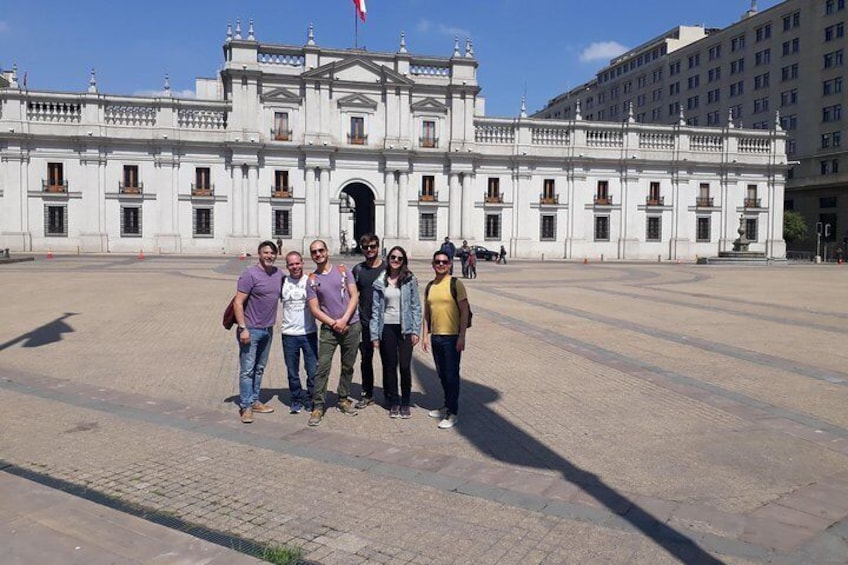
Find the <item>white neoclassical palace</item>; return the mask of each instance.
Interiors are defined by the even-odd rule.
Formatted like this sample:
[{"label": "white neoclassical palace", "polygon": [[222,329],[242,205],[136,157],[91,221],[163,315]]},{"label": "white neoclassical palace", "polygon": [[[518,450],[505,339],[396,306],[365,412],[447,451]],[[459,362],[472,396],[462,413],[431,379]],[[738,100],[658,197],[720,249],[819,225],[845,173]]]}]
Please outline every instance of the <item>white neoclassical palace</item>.
[{"label": "white neoclassical palace", "polygon": [[259,240],[282,238],[286,249],[303,249],[313,238],[322,237],[334,248],[368,230],[380,233],[388,246],[399,242],[417,256],[432,252],[445,236],[497,248],[503,243],[512,256],[533,258],[690,259],[730,249],[742,219],[753,249],[783,258],[782,230],[786,137],[777,125],[771,130],[689,127],[682,118],[678,125],[637,124],[631,114],[621,123],[582,120],[578,109],[568,121],[529,119],[523,109],[515,118],[486,118],[472,45],[456,43],[451,58],[410,55],[402,38],[395,54],[318,47],[311,27],[304,46],[259,43],[251,25],[244,38],[239,25],[225,37],[223,70],[216,79],[198,79],[196,98],[176,98],[166,86],[163,96],[151,98],[100,94],[93,70],[89,92],[73,93],[26,90],[13,69],[0,77],[0,246],[16,251],[181,253],[199,254],[252,252]]}]

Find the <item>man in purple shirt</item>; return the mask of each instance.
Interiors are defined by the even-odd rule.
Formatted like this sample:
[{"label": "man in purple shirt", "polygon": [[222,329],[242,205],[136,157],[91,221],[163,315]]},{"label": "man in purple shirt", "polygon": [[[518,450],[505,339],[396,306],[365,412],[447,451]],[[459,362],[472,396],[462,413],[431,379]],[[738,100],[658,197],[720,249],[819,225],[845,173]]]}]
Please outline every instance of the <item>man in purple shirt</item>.
[{"label": "man in purple shirt", "polygon": [[236,296],[234,303],[234,314],[236,319],[240,369],[239,378],[239,392],[240,419],[244,423],[253,423],[253,413],[269,413],[275,410],[259,400],[262,377],[268,360],[276,317],[283,275],[281,271],[273,265],[277,257],[277,247],[272,241],[263,241],[258,248],[259,260],[257,264],[245,270],[238,279]]},{"label": "man in purple shirt", "polygon": [[349,396],[354,367],[361,335],[361,331],[357,309],[359,297],[356,284],[344,265],[333,266],[330,262],[326,242],[316,239],[310,245],[310,254],[317,268],[309,277],[307,285],[307,304],[314,318],[322,324],[319,334],[318,364],[313,395],[313,409],[308,423],[311,427],[320,425],[325,411],[325,398],[333,357],[337,346],[341,349],[341,372],[337,391],[339,396],[337,409],[348,416],[358,414]]}]

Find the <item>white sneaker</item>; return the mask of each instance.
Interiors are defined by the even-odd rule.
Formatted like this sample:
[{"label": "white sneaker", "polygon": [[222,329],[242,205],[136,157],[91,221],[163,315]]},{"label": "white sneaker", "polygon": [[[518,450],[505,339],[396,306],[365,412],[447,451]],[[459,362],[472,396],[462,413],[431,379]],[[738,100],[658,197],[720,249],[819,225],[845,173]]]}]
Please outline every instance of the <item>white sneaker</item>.
[{"label": "white sneaker", "polygon": [[428,415],[430,418],[441,419],[445,419],[447,412],[447,407],[443,407],[435,410],[428,411]]},{"label": "white sneaker", "polygon": [[455,426],[458,421],[458,417],[453,414],[447,414],[445,418],[438,424],[438,429],[449,429]]}]

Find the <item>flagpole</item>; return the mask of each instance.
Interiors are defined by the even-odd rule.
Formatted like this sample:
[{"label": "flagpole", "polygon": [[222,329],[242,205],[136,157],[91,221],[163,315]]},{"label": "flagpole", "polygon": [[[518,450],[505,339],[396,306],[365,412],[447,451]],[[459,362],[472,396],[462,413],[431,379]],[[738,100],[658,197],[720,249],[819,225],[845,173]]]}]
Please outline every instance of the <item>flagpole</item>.
[{"label": "flagpole", "polygon": [[355,42],[354,49],[358,49],[358,11],[356,3],[354,2],[354,10],[355,32]]}]

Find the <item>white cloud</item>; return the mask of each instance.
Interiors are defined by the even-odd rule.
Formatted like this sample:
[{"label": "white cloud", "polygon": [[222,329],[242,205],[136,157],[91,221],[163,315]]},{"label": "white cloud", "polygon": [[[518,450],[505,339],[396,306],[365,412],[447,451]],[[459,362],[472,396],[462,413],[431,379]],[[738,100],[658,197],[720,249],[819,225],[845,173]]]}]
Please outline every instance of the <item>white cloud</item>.
[{"label": "white cloud", "polygon": [[[164,97],[167,95],[165,90],[143,90],[132,93],[134,96],[149,97]],[[170,92],[170,96],[176,98],[196,98],[196,94],[194,90],[190,89],[186,89],[181,91],[173,90]]]},{"label": "white cloud", "polygon": [[4,34],[10,31],[11,31],[11,27],[8,23],[4,21],[0,21],[0,34]]},{"label": "white cloud", "polygon": [[614,41],[606,41],[604,42],[595,42],[591,44],[582,51],[579,56],[580,62],[590,62],[598,60],[608,60],[618,56],[627,51],[628,48]]},{"label": "white cloud", "polygon": [[417,31],[424,33],[434,33],[442,35],[446,35],[452,37],[458,36],[462,38],[471,36],[471,32],[465,29],[447,25],[442,23],[433,22],[425,19],[419,22],[416,27]]}]

